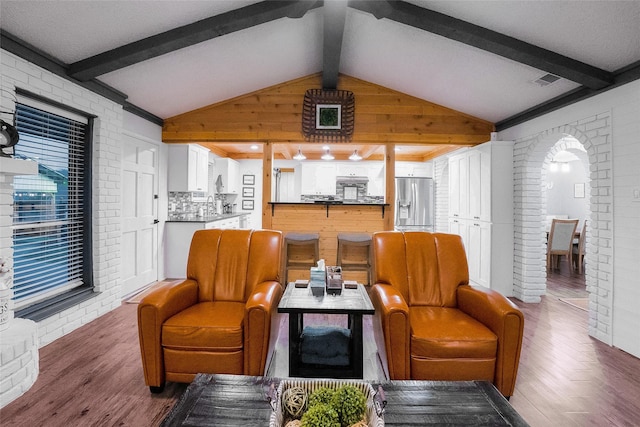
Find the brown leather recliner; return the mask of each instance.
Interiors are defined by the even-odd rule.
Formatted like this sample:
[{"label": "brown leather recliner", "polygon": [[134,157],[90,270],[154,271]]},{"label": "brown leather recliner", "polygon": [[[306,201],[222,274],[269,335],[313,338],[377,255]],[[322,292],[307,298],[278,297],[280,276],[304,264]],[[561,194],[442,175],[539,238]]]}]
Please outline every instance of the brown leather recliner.
[{"label": "brown leather recliner", "polygon": [[486,380],[492,382],[504,396],[509,397],[514,391],[523,335],[524,317],[514,304],[498,292],[482,287],[473,287],[468,284],[468,266],[462,241],[459,235],[425,232],[378,232],[373,234],[374,270],[374,284],[371,289],[371,298],[375,308],[374,336],[390,379],[442,380],[447,381],[470,380]]},{"label": "brown leather recliner", "polygon": [[263,375],[267,361],[272,354],[278,322],[274,319],[282,292],[279,276],[282,236],[281,232],[269,230],[229,230],[212,229],[196,231],[192,239],[187,265],[187,280],[161,287],[144,298],[138,306],[138,327],[145,381],[153,393],[162,392],[165,381],[191,382],[197,373],[218,373],[252,375]]}]

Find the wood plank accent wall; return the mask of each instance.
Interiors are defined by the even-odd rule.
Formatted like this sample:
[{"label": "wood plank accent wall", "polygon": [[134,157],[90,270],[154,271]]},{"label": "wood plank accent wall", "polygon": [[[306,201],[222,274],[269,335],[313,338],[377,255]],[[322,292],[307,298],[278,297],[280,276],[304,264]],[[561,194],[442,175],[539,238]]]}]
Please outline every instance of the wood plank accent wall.
[{"label": "wood plank accent wall", "polygon": [[[163,141],[171,143],[244,142],[298,143],[304,141],[302,134],[302,105],[306,89],[322,88],[322,76],[318,73],[205,107],[166,119],[163,129]],[[374,84],[345,75],[339,75],[338,89],[353,91],[355,96],[356,108],[353,142],[361,144],[382,144],[391,143],[412,144],[475,145],[489,140],[494,127],[492,123]]]},{"label": "wood plank accent wall", "polygon": [[[270,220],[271,228],[285,232],[315,232],[320,234],[319,242],[320,258],[325,259],[327,265],[335,265],[337,254],[337,233],[342,232],[355,232],[372,233],[376,231],[390,230],[385,220],[389,212],[388,206],[385,210],[385,218],[382,218],[382,208],[378,206],[356,205],[330,205],[328,216],[326,206],[314,204],[280,204],[275,206],[274,213]],[[289,277],[290,281],[299,278],[309,279],[309,271],[303,271]],[[357,276],[347,280],[359,280],[366,279],[366,274],[352,273]],[[270,206],[265,215],[271,215]]]}]

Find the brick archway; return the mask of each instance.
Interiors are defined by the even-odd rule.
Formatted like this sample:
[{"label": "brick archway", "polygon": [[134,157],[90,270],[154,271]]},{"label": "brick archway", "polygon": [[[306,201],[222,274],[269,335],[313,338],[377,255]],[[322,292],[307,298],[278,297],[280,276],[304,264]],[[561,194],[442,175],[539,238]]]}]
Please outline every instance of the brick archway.
[{"label": "brick archway", "polygon": [[609,112],[576,122],[556,127],[532,136],[515,141],[514,150],[514,230],[516,243],[514,249],[514,296],[525,302],[539,302],[546,291],[546,269],[545,242],[546,190],[543,186],[551,159],[556,152],[571,147],[572,142],[560,141],[566,136],[573,136],[587,151],[590,174],[590,183],[588,191],[591,195],[589,225],[587,233],[586,274],[587,289],[590,294],[589,334],[607,343],[612,343],[611,323],[612,319],[613,250],[612,209],[613,204],[612,185],[611,118]]}]

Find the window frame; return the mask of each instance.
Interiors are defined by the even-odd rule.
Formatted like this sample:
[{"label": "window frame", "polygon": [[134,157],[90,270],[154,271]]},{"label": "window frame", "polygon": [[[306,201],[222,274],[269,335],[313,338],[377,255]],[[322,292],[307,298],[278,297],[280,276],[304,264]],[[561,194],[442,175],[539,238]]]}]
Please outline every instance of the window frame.
[{"label": "window frame", "polygon": [[[93,271],[93,261],[92,192],[94,123],[96,116],[30,92],[16,88],[16,94],[19,99],[18,103],[37,108],[51,114],[60,115],[68,118],[74,114],[83,117],[87,122],[85,129],[82,158],[84,168],[83,173],[84,177],[82,189],[83,196],[81,208],[82,212],[82,228],[83,232],[82,247],[82,284],[78,286],[28,306],[16,310],[15,316],[36,321],[42,320],[84,301],[93,298],[97,293],[94,288]],[[60,114],[66,112],[71,114]]]}]

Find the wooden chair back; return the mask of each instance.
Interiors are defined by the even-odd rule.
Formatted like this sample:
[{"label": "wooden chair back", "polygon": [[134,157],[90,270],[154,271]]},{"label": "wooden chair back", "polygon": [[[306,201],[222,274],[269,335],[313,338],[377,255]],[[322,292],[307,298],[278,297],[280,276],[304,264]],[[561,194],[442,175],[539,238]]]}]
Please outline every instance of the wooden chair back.
[{"label": "wooden chair back", "polygon": [[568,258],[570,268],[572,268],[573,262],[572,264],[573,242],[576,228],[579,220],[577,219],[553,219],[552,222],[547,245],[547,268],[550,269],[553,267],[552,263],[558,256],[566,255]]}]

